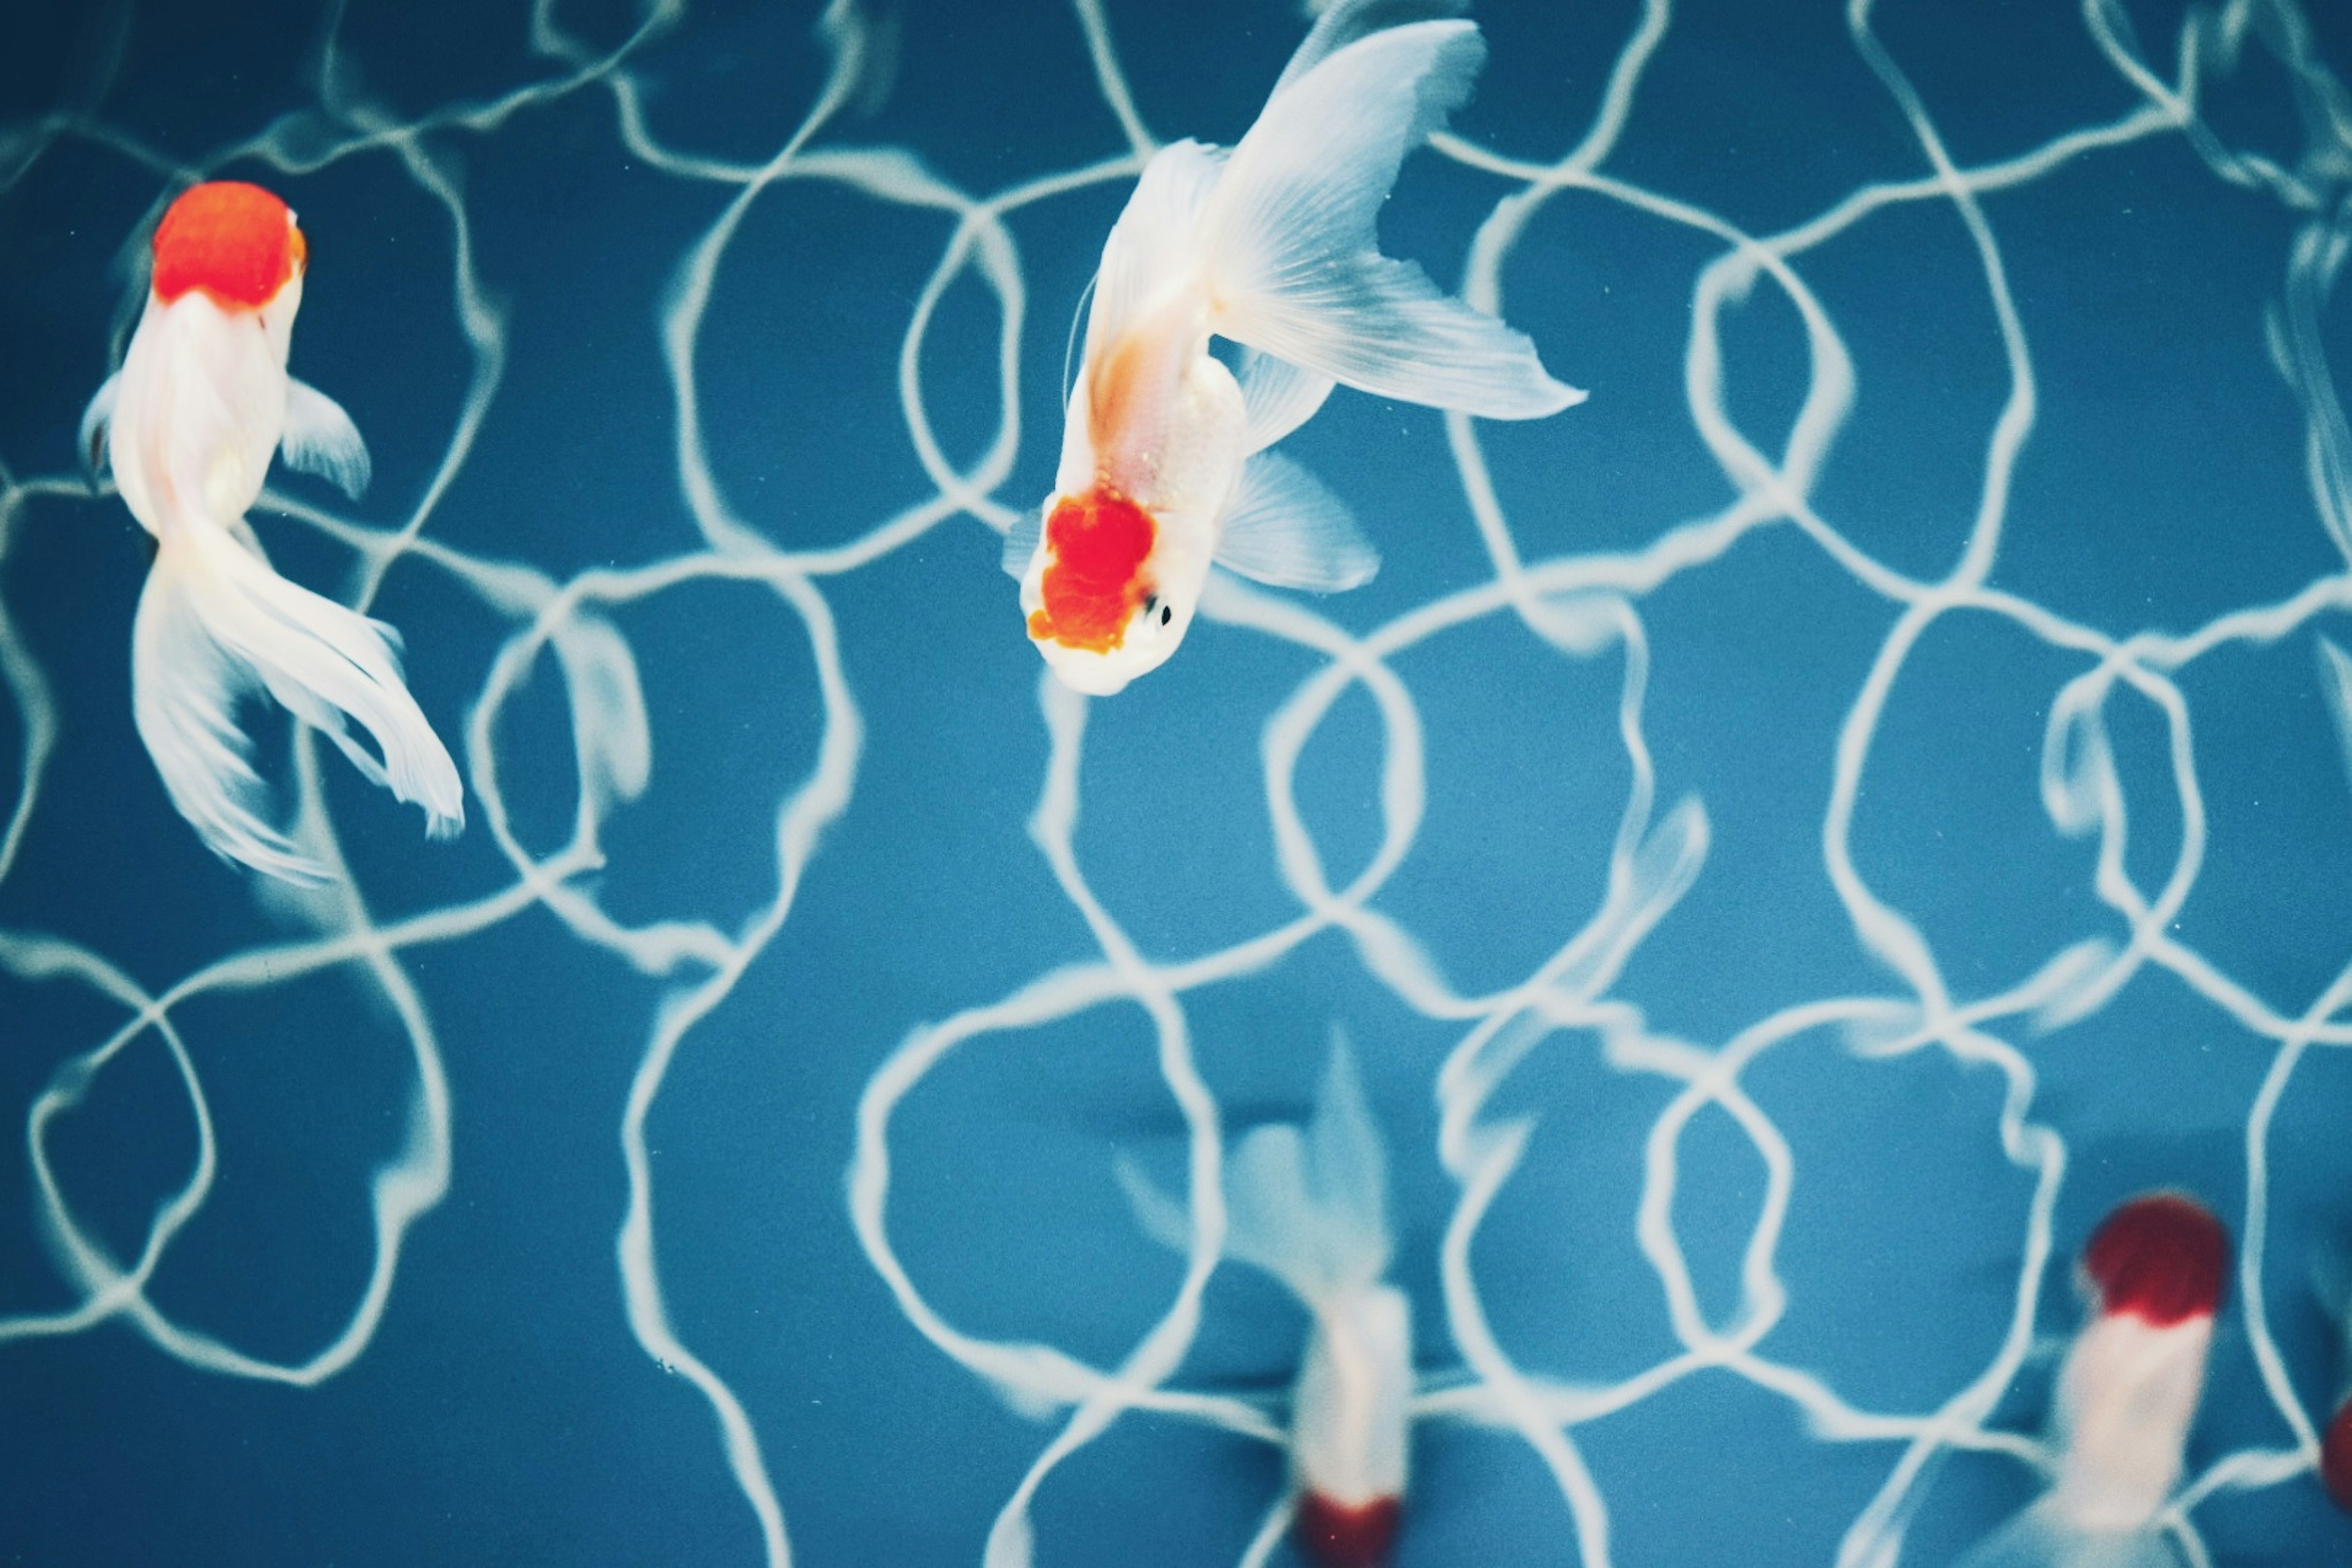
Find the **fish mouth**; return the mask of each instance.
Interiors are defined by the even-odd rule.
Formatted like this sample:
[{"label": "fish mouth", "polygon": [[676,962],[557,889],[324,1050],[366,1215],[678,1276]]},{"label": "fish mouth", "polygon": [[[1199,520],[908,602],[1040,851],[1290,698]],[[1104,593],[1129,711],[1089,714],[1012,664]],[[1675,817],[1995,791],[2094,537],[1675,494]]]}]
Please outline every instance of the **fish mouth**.
[{"label": "fish mouth", "polygon": [[1071,632],[1061,628],[1046,610],[1042,608],[1030,614],[1027,620],[1028,636],[1042,647],[1057,647],[1070,652],[1104,655],[1118,651],[1124,647],[1128,621],[1101,633]]},{"label": "fish mouth", "polygon": [[1039,640],[1036,645],[1055,678],[1072,689],[1085,695],[1099,697],[1113,696],[1125,689],[1140,671],[1130,660],[1115,658],[1108,653],[1076,648],[1051,640]]}]

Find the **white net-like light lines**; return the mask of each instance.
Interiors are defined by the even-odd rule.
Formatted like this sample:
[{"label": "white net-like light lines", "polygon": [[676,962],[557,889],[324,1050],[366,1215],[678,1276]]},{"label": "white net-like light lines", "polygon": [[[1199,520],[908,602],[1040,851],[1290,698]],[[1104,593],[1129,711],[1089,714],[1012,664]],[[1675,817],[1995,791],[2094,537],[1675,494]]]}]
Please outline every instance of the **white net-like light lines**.
[{"label": "white net-like light lines", "polygon": [[[2208,1500],[2310,1485],[2327,1411],[2306,1402],[2272,1320],[2299,1309],[2266,1268],[2275,1121],[2314,1052],[2352,1045],[2352,963],[2309,1000],[2279,1000],[2180,939],[2210,826],[2189,692],[2200,660],[2323,632],[2352,607],[2352,443],[2325,351],[2326,306],[2352,238],[2352,102],[2288,0],[2191,11],[2163,48],[2143,44],[2117,0],[2084,0],[2080,16],[2126,107],[1994,158],[1971,163],[1859,0],[1843,18],[1851,47],[1908,132],[1912,170],[1858,184],[1839,200],[1776,233],[1613,172],[1676,36],[1671,0],[1648,0],[1613,60],[1597,110],[1559,160],[1441,133],[1438,157],[1502,184],[1473,235],[1461,292],[1496,311],[1562,287],[1518,243],[1558,198],[1607,203],[1707,257],[1690,279],[1685,415],[1731,498],[1690,518],[1653,518],[1635,547],[1544,553],[1514,523],[1546,503],[1489,461],[1486,426],[1444,419],[1462,509],[1442,521],[1385,518],[1376,498],[1352,497],[1376,538],[1402,526],[1475,527],[1484,571],[1465,584],[1364,626],[1348,600],[1306,601],[1217,577],[1201,605],[1211,634],[1310,666],[1271,711],[1234,716],[1225,745],[1256,734],[1273,873],[1297,913],[1179,956],[1154,956],[1081,853],[1082,783],[1100,714],[1087,700],[1038,678],[1047,760],[1027,802],[940,784],[944,809],[1025,828],[1069,910],[1098,950],[942,1017],[888,1019],[887,1053],[854,1108],[846,1207],[856,1242],[907,1322],[1049,1435],[971,1549],[992,1568],[1061,1560],[1031,1516],[1056,1471],[1127,1422],[1199,1424],[1261,1443],[1284,1440],[1279,1405],[1181,1376],[1203,1328],[1224,1232],[1222,1163],[1235,1123],[1202,1061],[1192,1010],[1213,989],[1269,973],[1310,942],[1344,942],[1364,976],[1406,1010],[1454,1033],[1428,1080],[1433,1147],[1395,1143],[1390,1159],[1440,1166],[1453,1184],[1439,1230],[1436,1300],[1420,1301],[1457,1369],[1426,1378],[1415,1419],[1523,1441],[1558,1491],[1561,1525],[1528,1560],[1648,1562],[1588,1430],[1707,1373],[1743,1380],[1800,1413],[1812,1435],[1884,1456],[1883,1480],[1843,1521],[1840,1568],[1878,1568],[1900,1558],[1920,1511],[1966,1454],[2050,1468],[2002,1401],[2030,1375],[2067,1242],[2053,1228],[2067,1172],[2068,1131],[2038,1100],[2040,1045],[2166,976],[2226,1050],[2268,1063],[2242,1125],[2245,1204],[2233,1326],[2242,1327],[2273,1419],[2192,1475],[2166,1517],[2185,1563],[2212,1562],[2197,1513]],[[1030,209],[1087,191],[1123,192],[1158,141],[1200,129],[1148,123],[1131,85],[1150,68],[1122,49],[1118,8],[1076,0],[1074,32],[1128,147],[976,195],[937,173],[918,147],[866,142],[858,114],[887,88],[888,28],[850,0],[817,21],[827,68],[790,135],[758,161],[693,151],[657,131],[643,55],[688,20],[686,0],[662,0],[608,47],[584,43],[547,0],[528,19],[542,75],[498,96],[395,118],[361,90],[331,30],[311,108],[201,153],[162,150],[92,109],[0,129],[0,190],[48,159],[91,147],[152,176],[156,211],[188,180],[388,159],[446,216],[438,247],[469,368],[461,409],[428,479],[404,512],[362,520],[275,488],[264,495],[264,536],[299,527],[350,552],[364,610],[394,573],[436,574],[504,641],[473,678],[461,731],[472,836],[497,847],[502,879],[436,906],[384,914],[340,846],[323,768],[306,732],[284,772],[295,787],[292,837],[343,879],[322,889],[266,896],[295,933],[213,958],[155,987],[100,946],[47,929],[0,927],[0,967],[23,987],[65,984],[103,1000],[117,1021],[59,1064],[25,1111],[38,1220],[73,1299],[45,1311],[0,1300],[0,1357],[120,1321],[170,1356],[214,1373],[310,1387],[362,1357],[391,1308],[411,1229],[453,1194],[453,1096],[418,957],[511,921],[551,918],[591,953],[663,987],[617,1115],[625,1179],[616,1241],[625,1320],[645,1352],[707,1401],[770,1565],[790,1560],[794,1464],[667,1293],[650,1118],[698,1030],[821,895],[812,877],[858,793],[870,722],[859,665],[844,652],[840,587],[947,531],[1003,531],[1039,500],[1013,478],[1023,452],[1053,445],[1050,412],[1023,405],[1032,308],[1057,321],[1074,301],[1034,299],[1013,225]],[[2280,263],[2267,351],[2303,415],[2312,514],[2297,522],[2332,538],[2347,566],[2188,629],[2089,623],[1996,582],[2021,455],[2034,442],[2045,392],[2013,297],[1997,202],[2064,172],[2150,143],[2185,143],[2216,180],[2260,194],[2300,226]],[[724,205],[687,238],[654,322],[667,374],[677,494],[643,524],[644,555],[564,574],[437,537],[435,522],[517,373],[507,300],[480,253],[457,154],[573,98],[604,99],[625,156]],[[1717,827],[1654,750],[1652,597],[1738,570],[1729,557],[1769,530],[1799,536],[1887,621],[1819,769],[1827,805],[1808,877],[1825,881],[1881,987],[1783,1005],[1717,1040],[1677,1037],[1628,966],[1708,874]],[[1121,1356],[1093,1358],[957,1320],[893,1226],[894,1178],[924,1159],[900,1120],[956,1056],[1013,1047],[1030,1032],[1134,1008],[1180,1122],[1192,1226],[1180,1281]],[[1871,1408],[1771,1342],[1791,1312],[1858,1309],[1816,1297],[1792,1306],[1777,1250],[1802,1203],[1803,1152],[1749,1075],[1777,1049],[1809,1037],[1840,1041],[1843,1072],[1939,1053],[2003,1086],[1997,1115],[1979,1130],[2030,1194],[2007,1240],[2009,1314],[1995,1350],[1972,1373],[1917,1408]],[[151,1287],[219,1172],[214,1107],[186,1013],[200,999],[260,992],[332,970],[357,976],[396,1022],[409,1051],[404,1142],[371,1184],[373,1261],[346,1320],[324,1344],[289,1359],[240,1349],[235,1327],[200,1327],[159,1305]],[[794,186],[906,211],[941,235],[897,358],[898,425],[870,437],[910,443],[929,493],[855,520],[843,542],[784,548],[769,494],[731,495],[714,467],[699,369],[722,270],[762,266],[744,224],[761,202]],[[1414,658],[1478,626],[1517,624],[1554,657],[1615,685],[1614,735],[1595,731],[1624,788],[1606,862],[1546,936],[1549,955],[1510,984],[1466,993],[1381,901],[1414,854],[1430,805],[1431,699],[1407,678]],[[2011,693],[2021,711],[2045,713],[2040,803],[2057,836],[2095,843],[2101,916],[2016,974],[1987,981],[1940,958],[1919,913],[1856,856],[1854,829],[1884,725],[1916,651],[1939,626],[1981,619],[2032,638],[2066,671],[2057,685]],[[631,610],[697,585],[738,584],[765,595],[803,645],[815,742],[805,773],[775,777],[758,905],[732,919],[624,915],[602,893],[614,815],[645,794],[667,740],[622,623]],[[1905,565],[1820,497],[1832,447],[1871,393],[1838,319],[1808,280],[1826,249],[1925,209],[1958,216],[2004,378],[1963,534],[1932,568]],[[1516,1346],[1480,1276],[1488,1211],[1522,1171],[1535,1125],[1523,1095],[1530,1067],[1547,1055],[1591,1050],[1612,1073],[1663,1087],[1643,1148],[1634,1238],[1656,1293],[1622,1292],[1625,1314],[1659,1314],[1673,1352],[1633,1374],[1598,1382]],[[79,1208],[52,1153],[58,1128],[133,1052],[160,1050],[184,1092],[197,1152],[184,1180],[121,1257]],[[0,885],[52,806],[45,787],[62,727],[116,722],[128,708],[67,678],[0,596],[0,673],[21,738]],[[1684,1139],[1710,1111],[1743,1139],[1764,1173],[1727,1313],[1707,1307],[1677,1223]],[[1301,759],[1351,696],[1378,716],[1377,769],[1360,783],[1379,820],[1363,868],[1335,887],[1330,856],[1299,802]],[[551,668],[562,677],[577,802],[567,842],[530,843],[501,743],[520,692]],[[995,309],[993,426],[977,458],[961,463],[926,346],[950,294],[974,283]],[[1734,417],[1727,324],[1760,291],[1792,310],[1802,333],[1802,395],[1783,438]],[[2242,150],[2204,114],[2207,90],[2255,61],[2291,86],[2305,139],[2299,160]],[[36,528],[118,507],[75,475],[0,469],[0,563]],[[2162,733],[2160,772],[2122,761],[2116,716]],[[2157,877],[2127,830],[2179,814],[2178,839]],[[1279,1551],[1290,1504],[1276,1500],[1250,1540],[1245,1564]],[[1566,378],[1608,395],[1608,367],[1542,347]],[[1008,583],[990,572],[972,594],[1002,599],[1001,633],[1020,637]],[[1580,1106],[1540,1107],[1545,1126],[1573,1132]],[[2331,688],[2352,749],[2352,682]],[[1320,1035],[1265,1044],[1310,1061]],[[1108,701],[1149,707],[1160,679]],[[1164,766],[1165,787],[1186,788],[1185,757]],[[782,1049],[827,1051],[839,1042],[793,1037]],[[786,1224],[838,1226],[837,1206]]]}]

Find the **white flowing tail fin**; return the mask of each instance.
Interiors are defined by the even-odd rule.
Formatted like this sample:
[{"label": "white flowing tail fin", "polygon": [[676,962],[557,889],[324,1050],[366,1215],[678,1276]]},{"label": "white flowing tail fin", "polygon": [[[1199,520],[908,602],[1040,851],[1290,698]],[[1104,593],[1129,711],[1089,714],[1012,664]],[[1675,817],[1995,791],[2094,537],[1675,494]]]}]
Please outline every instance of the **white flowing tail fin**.
[{"label": "white flowing tail fin", "polygon": [[[1271,1273],[1311,1307],[1380,1280],[1393,1251],[1386,1218],[1385,1156],[1345,1043],[1336,1037],[1314,1117],[1304,1128],[1286,1123],[1257,1127],[1241,1140],[1226,1167],[1227,1256]],[[1188,1245],[1189,1226],[1182,1205],[1160,1194],[1131,1163],[1122,1161],[1118,1173],[1144,1229],[1180,1251]]]},{"label": "white flowing tail fin", "polygon": [[[1286,74],[1257,121],[1227,160],[1202,215],[1213,331],[1297,366],[1376,395],[1496,418],[1537,418],[1568,407],[1584,395],[1549,376],[1527,336],[1439,291],[1418,266],[1379,255],[1374,221],[1405,155],[1466,98],[1486,50],[1474,24],[1442,18],[1379,28],[1334,48],[1319,26],[1300,51],[1312,66]],[[1340,37],[1385,10],[1357,5]]]},{"label": "white flowing tail fin", "polygon": [[1300,43],[1269,97],[1276,97],[1332,53],[1374,32],[1416,22],[1457,17],[1466,9],[1466,0],[1333,0],[1328,5],[1313,7],[1319,13],[1307,38]]},{"label": "white flowing tail fin", "polygon": [[[234,711],[239,699],[266,690],[300,720],[324,731],[366,776],[426,810],[431,836],[454,835],[463,822],[462,793],[455,764],[402,681],[393,629],[287,581],[223,530],[201,521],[165,533],[142,596],[134,626],[132,685],[135,720],[173,803],[214,851],[269,875],[295,881],[322,880],[324,872],[265,817],[266,790],[248,763],[249,742]],[[382,761],[363,749],[346,729],[345,716],[359,721],[381,748]]]}]

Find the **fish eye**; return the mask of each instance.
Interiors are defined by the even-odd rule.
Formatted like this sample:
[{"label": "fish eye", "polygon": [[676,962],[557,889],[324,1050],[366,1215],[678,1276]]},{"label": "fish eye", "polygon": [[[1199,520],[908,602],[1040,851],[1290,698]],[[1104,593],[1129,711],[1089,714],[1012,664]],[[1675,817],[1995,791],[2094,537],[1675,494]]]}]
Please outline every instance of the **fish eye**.
[{"label": "fish eye", "polygon": [[1172,607],[1163,605],[1160,610],[1160,625],[1167,626],[1172,618]]}]

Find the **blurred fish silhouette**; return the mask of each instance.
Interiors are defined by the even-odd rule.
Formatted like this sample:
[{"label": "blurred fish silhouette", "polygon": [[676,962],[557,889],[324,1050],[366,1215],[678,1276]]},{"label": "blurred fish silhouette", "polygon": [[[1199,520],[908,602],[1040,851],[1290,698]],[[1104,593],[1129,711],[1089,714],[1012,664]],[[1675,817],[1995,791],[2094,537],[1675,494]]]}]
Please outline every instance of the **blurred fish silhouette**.
[{"label": "blurred fish silhouette", "polygon": [[2339,1388],[2329,1421],[2322,1436],[2318,1477],[2331,1500],[2343,1510],[2352,1513],[2352,1260],[2339,1242],[2319,1250],[2312,1264],[2313,1285],[2323,1310],[2338,1329],[2337,1372]]},{"label": "blurred fish silhouette", "polygon": [[[1018,577],[1030,637],[1058,677],[1078,691],[1107,696],[1167,660],[1185,637],[1213,563],[1271,585],[1329,592],[1358,586],[1374,575],[1379,557],[1344,505],[1303,468],[1265,450],[1312,416],[1338,382],[1380,395],[1500,419],[1548,416],[1583,397],[1546,374],[1528,338],[1436,289],[1419,267],[1380,255],[1373,223],[1406,154],[1466,98],[1486,50],[1476,28],[1444,0],[1342,0],[1327,10],[1295,54],[1255,125],[1231,151],[1182,140],[1155,153],[1108,240],[1094,284],[1079,373],[1069,397],[1055,493],[1006,538],[1005,570]],[[1238,376],[1209,352],[1213,335],[1246,346]]]},{"label": "blurred fish silhouette", "polygon": [[[1313,1119],[1305,1128],[1282,1123],[1256,1128],[1241,1140],[1225,1166],[1226,1256],[1262,1269],[1288,1287],[1308,1309],[1313,1323],[1292,1398],[1290,1451],[1297,1503],[1295,1531],[1300,1549],[1324,1568],[1373,1568],[1384,1559],[1398,1528],[1406,1482],[1408,1405],[1413,1384],[1410,1303],[1400,1289],[1382,1281],[1393,1247],[1387,1221],[1385,1157],[1346,1045],[1336,1037]],[[1151,1236],[1179,1251],[1189,1247],[1190,1223],[1185,1207],[1161,1193],[1124,1159],[1118,1171],[1139,1222]]]},{"label": "blurred fish silhouette", "polygon": [[2053,1440],[2057,1450],[2057,1475],[2052,1489],[2025,1512],[1961,1560],[1963,1568],[2176,1568],[2179,1560],[2156,1524],[2181,1474],[2186,1443],[2200,1399],[2217,1312],[2223,1297],[2231,1244],[2222,1225],[2193,1198],[2157,1193],[2131,1200],[2112,1212],[2094,1234],[2084,1254],[2081,1279],[2093,1315],[2070,1345],[2058,1373]]},{"label": "blurred fish silhouette", "polygon": [[[426,810],[429,835],[453,835],[462,825],[463,805],[457,768],[403,682],[394,629],[281,578],[268,564],[244,515],[259,495],[273,452],[281,447],[289,466],[326,477],[356,498],[370,478],[369,455],[346,413],[329,397],[287,374],[286,364],[307,263],[307,244],[291,211],[273,194],[248,184],[218,181],[192,186],[171,205],[154,233],[152,290],[121,371],[103,384],[82,419],[81,446],[93,469],[107,461],[125,504],[157,545],[133,626],[132,688],[135,722],[175,806],[216,854],[294,882],[323,880],[324,872],[262,816],[265,794],[234,710],[242,698],[266,693],[333,742],[367,778]],[[346,715],[366,728],[382,750],[381,762],[346,731]]]}]

